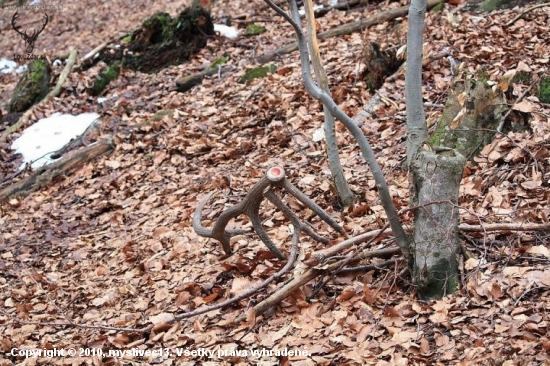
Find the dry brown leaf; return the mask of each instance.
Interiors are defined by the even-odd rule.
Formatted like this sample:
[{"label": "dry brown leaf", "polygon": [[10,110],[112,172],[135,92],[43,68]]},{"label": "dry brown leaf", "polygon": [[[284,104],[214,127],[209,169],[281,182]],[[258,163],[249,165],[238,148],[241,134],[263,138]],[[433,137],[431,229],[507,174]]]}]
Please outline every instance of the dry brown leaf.
[{"label": "dry brown leaf", "polygon": [[512,109],[526,113],[531,113],[535,110],[536,106],[535,104],[529,101],[524,99],[518,103],[515,103],[512,107]]}]

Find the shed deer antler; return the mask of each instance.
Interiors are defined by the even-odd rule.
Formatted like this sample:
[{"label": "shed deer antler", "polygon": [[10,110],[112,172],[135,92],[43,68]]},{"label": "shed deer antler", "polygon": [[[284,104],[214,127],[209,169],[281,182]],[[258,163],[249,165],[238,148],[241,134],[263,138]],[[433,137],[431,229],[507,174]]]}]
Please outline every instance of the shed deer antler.
[{"label": "shed deer antler", "polygon": [[347,235],[341,226],[336,223],[324,210],[286,179],[284,168],[277,166],[267,169],[266,176],[254,185],[242,201],[222,212],[211,229],[202,226],[202,211],[209,199],[214,195],[213,191],[199,202],[193,216],[193,228],[198,235],[215,239],[219,241],[228,256],[232,253],[230,242],[231,237],[245,231],[241,230],[225,230],[230,220],[242,214],[246,215],[250,218],[253,228],[267,247],[280,259],[285,260],[286,258],[270,239],[262,226],[259,211],[260,204],[265,197],[283,212],[284,216],[288,218],[298,230],[302,230],[314,239],[324,243],[329,243],[327,239],[315,233],[311,227],[301,221],[275,193],[272,189],[277,186],[284,189],[310,209],[337,231],[347,237]]},{"label": "shed deer antler", "polygon": [[26,29],[24,33],[19,30],[22,27],[16,25],[16,20],[18,17],[18,11],[13,15],[11,23],[14,30],[21,35],[22,39],[26,42],[27,45],[26,50],[28,54],[33,53],[34,45],[37,39],[39,34],[43,31],[48,22],[49,18],[47,14],[44,14],[44,22],[41,29],[37,30],[33,29],[32,35],[28,35]]}]

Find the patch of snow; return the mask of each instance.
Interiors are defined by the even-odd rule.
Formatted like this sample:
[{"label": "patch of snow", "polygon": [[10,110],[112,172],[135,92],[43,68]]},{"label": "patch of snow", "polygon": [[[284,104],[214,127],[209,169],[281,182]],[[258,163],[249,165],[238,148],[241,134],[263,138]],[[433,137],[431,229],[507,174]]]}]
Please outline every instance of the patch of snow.
[{"label": "patch of snow", "polygon": [[[320,10],[324,8],[324,6],[322,5],[314,5],[313,7],[313,11],[315,12]],[[305,9],[301,9],[297,12],[299,12],[300,16],[305,16]]]},{"label": "patch of snow", "polygon": [[22,135],[12,143],[12,149],[23,155],[24,160],[19,169],[22,169],[26,163],[31,163],[33,170],[56,161],[48,156],[65,146],[72,139],[82,134],[93,122],[99,118],[98,113],[84,113],[77,116],[67,114],[55,113],[48,118],[41,119],[37,122],[23,131]]},{"label": "patch of snow", "polygon": [[100,107],[104,107],[102,106],[107,102],[117,100],[118,96],[118,94],[113,94],[112,96],[108,97],[99,97],[97,98],[97,102]]},{"label": "patch of snow", "polygon": [[214,24],[214,30],[215,32],[219,32],[222,36],[233,39],[238,37],[239,36],[239,32],[238,31],[235,27],[231,27],[224,25],[218,24]]},{"label": "patch of snow", "polygon": [[325,139],[325,135],[324,128],[322,127],[320,127],[313,132],[312,139],[314,142],[318,142],[323,140]]},{"label": "patch of snow", "polygon": [[40,4],[41,2],[41,0],[33,0],[29,5],[31,6]]},{"label": "patch of snow", "polygon": [[1,60],[0,58],[0,73],[5,74],[9,74],[14,72],[19,73],[25,72],[27,70],[27,66],[26,65],[20,66],[15,62],[7,59],[2,58]]}]

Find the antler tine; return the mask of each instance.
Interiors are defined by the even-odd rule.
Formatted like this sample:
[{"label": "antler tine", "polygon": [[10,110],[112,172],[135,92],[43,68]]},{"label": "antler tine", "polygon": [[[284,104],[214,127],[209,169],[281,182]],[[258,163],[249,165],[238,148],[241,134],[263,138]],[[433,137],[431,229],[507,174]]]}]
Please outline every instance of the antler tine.
[{"label": "antler tine", "polygon": [[292,211],[275,193],[272,189],[269,189],[264,195],[269,201],[282,211],[285,217],[290,220],[297,230],[299,229],[303,231],[315,240],[322,243],[326,244],[330,241],[328,239],[316,233],[308,224],[301,221]]},{"label": "antler tine", "polygon": [[201,236],[215,239],[221,242],[225,252],[229,255],[231,252],[230,248],[229,241],[232,236],[249,232],[249,230],[245,229],[241,229],[229,230],[225,231],[225,226],[222,230],[221,234],[213,229],[207,228],[202,225],[202,212],[207,202],[211,199],[215,192],[211,192],[200,201],[199,202],[193,215],[193,226],[194,230],[197,234]]},{"label": "antler tine", "polygon": [[249,192],[241,202],[229,208],[220,214],[212,230],[212,237],[220,241],[227,255],[232,253],[230,242],[231,236],[225,229],[230,220],[242,214],[245,214],[250,217],[254,229],[259,233],[263,230],[261,226],[259,218],[259,208],[263,195],[264,190],[271,184],[265,176],[251,188]]},{"label": "antler tine", "polygon": [[17,10],[16,13],[13,15],[11,25],[12,23],[12,28],[18,33],[22,35],[23,35],[19,30],[19,28],[22,26],[18,26],[14,23],[16,23],[16,19],[19,17],[18,12]]},{"label": "antler tine", "polygon": [[282,187],[286,189],[293,196],[313,211],[324,221],[334,229],[344,236],[344,237],[348,238],[348,235],[345,231],[335,220],[331,218],[329,214],[325,211],[312,200],[303,193],[289,181],[285,178],[282,182]]},{"label": "antler tine", "polygon": [[269,237],[262,226],[259,211],[260,205],[264,197],[271,201],[293,224],[298,232],[303,230],[315,240],[325,243],[329,240],[318,234],[310,227],[299,219],[280,199],[271,188],[275,186],[280,186],[285,189],[302,203],[311,209],[322,219],[337,231],[347,237],[347,233],[324,210],[286,179],[284,169],[278,166],[273,166],[267,170],[266,175],[253,186],[242,201],[222,212],[211,229],[202,226],[202,211],[214,193],[209,194],[199,202],[193,216],[193,228],[198,235],[215,239],[221,243],[223,249],[228,256],[232,253],[230,242],[231,237],[237,233],[242,233],[242,230],[226,230],[226,227],[231,219],[243,214],[248,216],[254,229],[264,244],[281,260],[287,259]]},{"label": "antler tine", "polygon": [[198,235],[215,239],[221,243],[225,253],[229,256],[232,252],[230,242],[231,237],[238,232],[242,234],[243,230],[237,231],[235,230],[229,231],[225,229],[230,220],[242,214],[246,214],[250,219],[254,229],[267,247],[280,259],[284,260],[286,258],[270,239],[261,224],[261,220],[259,214],[259,209],[265,190],[272,184],[282,178],[276,174],[284,174],[284,169],[277,167],[271,167],[265,177],[264,177],[252,187],[246,196],[240,203],[229,208],[222,212],[216,221],[212,229],[206,228],[202,226],[202,211],[208,200],[213,196],[212,192],[199,202],[193,216],[193,228]]},{"label": "antler tine", "polygon": [[263,227],[259,216],[259,212],[254,212],[254,215],[249,216],[252,224],[256,232],[262,241],[274,255],[278,258],[282,260],[287,260],[286,256],[281,252],[269,237]]},{"label": "antler tine", "polygon": [[193,228],[195,232],[199,235],[204,237],[208,237],[212,238],[212,229],[206,228],[202,225],[202,212],[207,202],[211,199],[215,192],[211,192],[201,200],[199,202],[193,215]]}]

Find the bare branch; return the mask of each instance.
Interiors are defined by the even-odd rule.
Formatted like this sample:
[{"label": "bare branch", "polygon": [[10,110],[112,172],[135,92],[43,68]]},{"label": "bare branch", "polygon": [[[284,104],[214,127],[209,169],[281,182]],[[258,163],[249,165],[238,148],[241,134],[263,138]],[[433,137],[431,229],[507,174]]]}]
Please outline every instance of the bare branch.
[{"label": "bare branch", "polygon": [[210,306],[206,306],[193,311],[180,314],[174,317],[173,321],[177,321],[195,316],[214,310],[226,307],[234,303],[250,296],[268,285],[275,280],[281,277],[292,268],[297,258],[299,238],[300,231],[296,229],[293,234],[293,241],[290,258],[283,268],[265,280],[260,284],[240,294],[220,303]]},{"label": "bare branch", "polygon": [[527,13],[532,11],[538,8],[550,6],[550,3],[545,3],[543,4],[539,4],[532,7],[524,11],[519,14],[514,18],[507,23],[506,26],[509,27],[515,23],[518,20],[523,17],[523,15],[527,14]]},{"label": "bare branch", "polygon": [[[333,182],[341,202],[344,207],[349,207],[353,205],[354,201],[354,196],[345,178],[339,155],[336,135],[335,130],[335,121],[334,116],[330,113],[325,105],[323,105],[324,121],[324,131],[325,137],[327,158],[332,177]],[[316,35],[316,24],[312,0],[305,0],[304,3],[307,28],[308,42],[310,48],[311,60],[315,74],[318,86],[330,95],[330,92],[327,75],[322,63]]]},{"label": "bare branch", "polygon": [[327,108],[333,116],[340,120],[356,140],[359,146],[363,156],[369,166],[375,180],[379,195],[398,245],[401,248],[404,258],[408,259],[410,251],[408,239],[399,220],[397,211],[394,205],[381,169],[376,160],[374,152],[360,127],[355,124],[354,121],[341,110],[331,97],[316,85],[312,79],[309,61],[309,54],[306,41],[299,25],[300,19],[295,1],[289,0],[292,15],[292,19],[281,9],[270,0],[264,0],[268,5],[287,20],[291,24],[295,31],[299,47],[301,60],[302,74],[307,92],[314,98],[321,101]]}]

